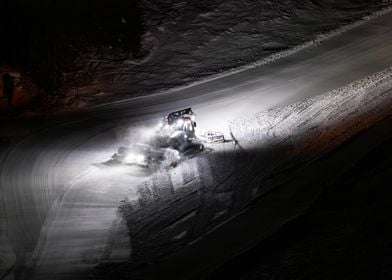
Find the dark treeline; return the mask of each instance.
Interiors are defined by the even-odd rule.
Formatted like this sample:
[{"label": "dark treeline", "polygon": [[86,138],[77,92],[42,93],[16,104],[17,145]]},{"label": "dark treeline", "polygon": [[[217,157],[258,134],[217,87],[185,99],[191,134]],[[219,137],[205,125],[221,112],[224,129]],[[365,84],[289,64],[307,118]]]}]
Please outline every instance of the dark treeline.
[{"label": "dark treeline", "polygon": [[24,71],[29,72],[40,86],[49,90],[57,88],[61,83],[60,74],[63,68],[72,68],[72,60],[83,54],[91,47],[98,48],[108,46],[112,48],[121,48],[122,52],[137,53],[143,31],[143,21],[140,0],[119,0],[115,1],[109,0],[86,0],[82,1],[76,0],[39,0],[35,1],[23,0],[0,0],[0,30],[1,34],[0,53],[0,62],[19,67]]}]

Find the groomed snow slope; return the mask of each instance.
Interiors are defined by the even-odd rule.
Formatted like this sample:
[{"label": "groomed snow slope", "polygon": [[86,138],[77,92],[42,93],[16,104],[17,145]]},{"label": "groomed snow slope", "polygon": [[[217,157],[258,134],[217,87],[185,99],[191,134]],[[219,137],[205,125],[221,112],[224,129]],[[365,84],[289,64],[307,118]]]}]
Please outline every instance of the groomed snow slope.
[{"label": "groomed snow slope", "polygon": [[203,0],[196,1],[186,0],[177,1],[143,0],[142,5],[145,32],[141,40],[141,57],[137,58],[131,53],[117,57],[117,49],[113,47],[117,42],[101,46],[100,52],[93,48],[80,51],[81,55],[73,61],[73,67],[79,71],[64,71],[62,76],[64,88],[68,95],[79,100],[79,105],[92,103],[96,104],[159,92],[168,89],[189,84],[229,70],[248,65],[260,60],[267,62],[282,57],[306,46],[316,45],[328,38],[319,35],[338,29],[330,35],[334,36],[352,28],[351,23],[360,21],[373,13],[377,17],[378,11],[390,7],[391,0],[384,1],[376,0],[364,2],[352,0],[330,1],[319,0],[315,1],[264,1],[242,0],[219,1]]},{"label": "groomed snow slope", "polygon": [[[305,166],[368,127],[392,113],[392,67],[371,76],[329,93],[284,107],[259,113],[255,116],[230,122],[230,129],[236,141],[215,147],[213,152],[198,157],[183,163],[175,169],[159,173],[138,186],[136,200],[134,193],[124,202],[120,209],[128,224],[132,247],[132,264],[153,262],[198,240],[229,219],[245,210],[254,199],[274,189],[278,185],[269,181],[275,176],[302,164]],[[315,187],[315,191],[306,203],[297,206],[290,215],[295,216],[304,211],[318,194],[319,189]],[[279,224],[285,221],[275,221]]]},{"label": "groomed snow slope", "polygon": [[271,144],[275,145],[283,143],[289,144],[295,148],[296,152],[325,150],[333,147],[376,122],[391,112],[391,94],[388,90],[392,87],[392,67],[383,71],[326,94],[287,106],[262,112],[253,117],[232,121],[229,126],[231,131],[242,146],[247,148],[264,147]]}]

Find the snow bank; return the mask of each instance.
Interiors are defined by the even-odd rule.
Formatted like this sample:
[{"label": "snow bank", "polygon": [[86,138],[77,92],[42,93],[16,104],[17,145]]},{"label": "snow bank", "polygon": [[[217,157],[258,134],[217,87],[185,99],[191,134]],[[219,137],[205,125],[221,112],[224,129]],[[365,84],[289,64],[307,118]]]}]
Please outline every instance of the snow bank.
[{"label": "snow bank", "polygon": [[288,144],[296,147],[298,152],[308,149],[312,150],[329,148],[340,143],[388,115],[392,113],[392,68],[390,68],[323,95],[319,96],[281,108],[268,110],[260,113],[255,116],[229,122],[230,130],[243,148],[249,149],[271,145]]},{"label": "snow bank", "polygon": [[[124,100],[138,96],[157,94],[180,89],[269,63],[281,59],[301,50],[318,45],[328,39],[341,34],[358,26],[369,20],[390,12],[392,1],[372,0],[371,3],[352,0],[342,0],[332,4],[327,1],[293,1],[241,1],[233,0],[221,1],[213,0],[150,1],[144,0],[142,6],[145,20],[144,25],[145,34],[142,36],[140,57],[118,55],[116,48],[89,48],[85,50],[80,49],[78,53],[83,54],[81,58],[73,61],[72,70],[64,69],[63,92],[70,96],[67,101],[70,106],[95,105]],[[75,100],[76,91],[78,100]]]},{"label": "snow bank", "polygon": [[264,58],[249,64],[239,67],[233,69],[227,70],[223,73],[219,73],[211,75],[206,78],[200,79],[189,84],[185,86],[176,88],[179,89],[185,88],[193,86],[224,77],[262,66],[266,65],[279,60],[285,58],[298,52],[307,49],[319,46],[326,41],[341,35],[362,25],[369,21],[377,19],[377,18],[392,12],[392,7],[387,7],[383,9],[372,13],[355,22],[344,26],[326,33],[317,35],[314,39],[305,42],[296,46],[290,48],[270,55]]},{"label": "snow bank", "polygon": [[[163,171],[153,176],[138,188],[143,201],[133,202],[135,206],[140,203],[144,205],[147,201],[151,202],[156,198],[168,197],[161,192],[165,192],[170,195],[183,188],[199,189],[202,185],[205,188],[220,188],[226,190],[232,188],[222,185],[236,180],[243,175],[232,175],[238,173],[241,168],[248,169],[246,174],[256,174],[267,175],[271,170],[275,169],[291,160],[296,156],[302,156],[307,153],[318,154],[335,147],[371,125],[392,113],[392,67],[383,71],[328,93],[280,108],[261,112],[254,116],[229,122],[229,127],[234,139],[238,141],[238,146],[233,143],[215,146],[215,151],[184,162],[177,168],[167,171]],[[249,156],[248,151],[271,148],[272,147],[285,151],[283,156],[268,163],[268,167],[257,161],[257,157]],[[244,160],[254,160],[244,165],[239,161],[240,157]],[[251,168],[263,170],[251,170],[247,167],[252,163],[256,164]],[[237,148],[241,146],[243,153],[239,152]]]},{"label": "snow bank", "polygon": [[[183,162],[176,169],[164,170],[154,175],[137,187],[138,196],[131,195],[120,207],[120,211],[127,222],[132,242],[133,260],[138,261],[150,261],[175,251],[184,246],[191,244],[226,221],[244,211],[254,199],[270,191],[289,179],[291,168],[313,160],[384,117],[392,113],[392,68],[391,68],[344,87],[314,98],[288,106],[260,113],[255,116],[230,122],[231,132],[238,142],[227,143],[213,146],[213,151]],[[275,174],[285,174],[277,179]],[[307,208],[305,203],[301,211]]]},{"label": "snow bank", "polygon": [[[270,145],[295,147],[296,153],[307,151],[320,152],[315,148],[326,149],[341,143],[379,120],[392,113],[392,67],[383,71],[326,94],[287,106],[262,112],[254,116],[229,122],[230,131],[243,149],[248,150],[267,147]],[[226,175],[239,167],[231,164],[238,159],[238,152],[234,143],[223,146],[215,146],[215,151],[182,163],[178,168],[167,171],[163,171],[153,176],[139,188],[144,201],[151,201],[155,197],[161,197],[162,192],[173,193],[178,190],[193,184],[199,187],[200,185],[211,186],[224,179]]]},{"label": "snow bank", "polygon": [[[164,257],[196,243],[208,235],[213,236],[207,243],[208,249],[195,246],[191,252],[206,252],[215,245],[217,237],[210,234],[217,229],[222,231],[233,228],[233,224],[225,228],[220,227],[248,210],[252,213],[246,220],[251,228],[255,222],[259,228],[256,238],[261,238],[264,226],[264,237],[307,210],[328,183],[340,177],[340,168],[346,164],[352,164],[352,157],[345,164],[332,168],[328,167],[345,154],[315,162],[314,160],[340,145],[351,137],[392,113],[392,67],[366,78],[320,96],[316,97],[284,107],[259,113],[254,116],[230,122],[230,129],[237,142],[216,145],[214,151],[197,157],[182,163],[177,168],[157,173],[138,187],[139,198],[130,198],[122,204],[120,211],[127,223],[132,245],[132,263],[159,263]],[[233,244],[223,239],[221,246],[227,245],[227,251],[217,255],[227,259],[250,245],[245,239],[243,247],[236,247],[243,237],[238,234],[242,229],[236,229],[238,240]],[[355,154],[360,158],[367,153],[366,147]],[[219,263],[222,260],[210,260],[205,266],[210,266],[212,261]],[[256,198],[260,198],[259,203],[254,203]],[[179,255],[174,254],[174,260]]]}]

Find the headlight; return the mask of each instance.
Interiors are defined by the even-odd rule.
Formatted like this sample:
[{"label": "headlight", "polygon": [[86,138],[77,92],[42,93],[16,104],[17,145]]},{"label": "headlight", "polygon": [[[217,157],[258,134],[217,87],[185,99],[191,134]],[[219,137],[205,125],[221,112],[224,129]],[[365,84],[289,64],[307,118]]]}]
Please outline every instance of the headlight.
[{"label": "headlight", "polygon": [[126,163],[130,164],[135,163],[135,158],[136,158],[135,154],[130,153],[132,154],[127,154],[124,159],[124,163]]},{"label": "headlight", "polygon": [[140,154],[136,154],[130,153],[124,159],[124,163],[129,164],[145,164],[145,161],[146,157],[144,155]]},{"label": "headlight", "polygon": [[177,120],[177,125],[182,126],[184,122],[182,119],[178,119],[180,120]]},{"label": "headlight", "polygon": [[140,154],[138,155],[137,155],[135,159],[136,163],[141,164],[143,164],[145,160],[145,156]]}]

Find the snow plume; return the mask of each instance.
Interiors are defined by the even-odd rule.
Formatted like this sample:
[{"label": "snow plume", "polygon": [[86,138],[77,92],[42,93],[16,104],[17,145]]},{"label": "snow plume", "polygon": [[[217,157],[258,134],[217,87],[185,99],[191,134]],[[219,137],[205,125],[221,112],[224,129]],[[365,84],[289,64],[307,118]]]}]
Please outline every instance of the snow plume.
[{"label": "snow plume", "polygon": [[132,144],[143,143],[148,144],[155,134],[157,128],[153,126],[134,125],[130,126],[128,124],[124,124],[117,128],[116,132],[116,136],[118,140],[122,145],[127,146],[131,146]]}]

